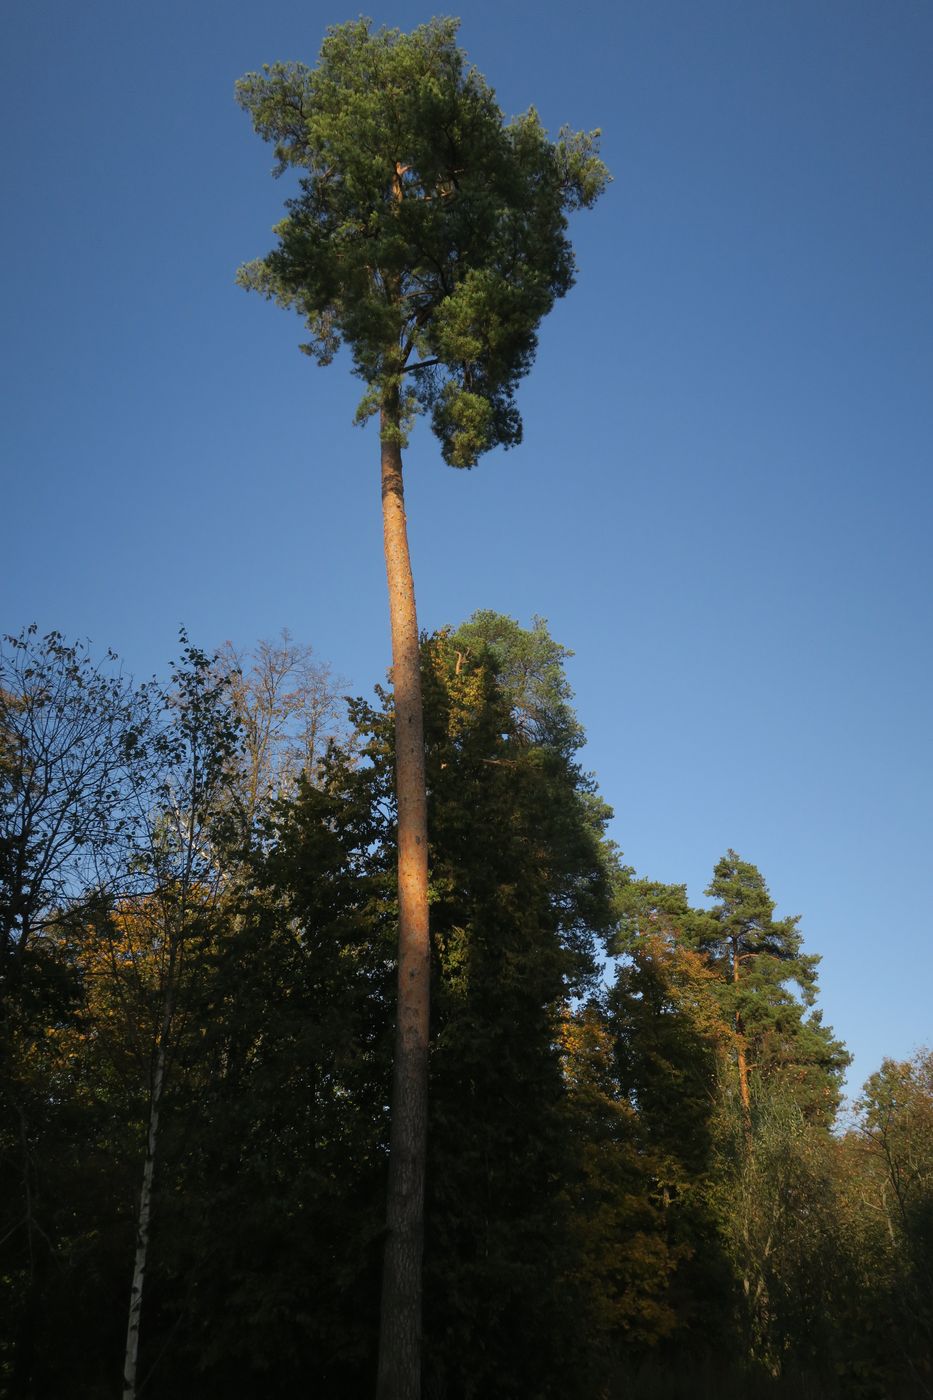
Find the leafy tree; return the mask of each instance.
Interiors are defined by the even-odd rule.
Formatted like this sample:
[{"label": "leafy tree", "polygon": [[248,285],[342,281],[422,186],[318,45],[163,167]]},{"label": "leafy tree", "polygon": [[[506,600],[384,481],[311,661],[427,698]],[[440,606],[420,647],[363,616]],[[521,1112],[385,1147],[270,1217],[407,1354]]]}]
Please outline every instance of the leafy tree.
[{"label": "leafy tree", "polygon": [[933,1053],[925,1049],[904,1063],[886,1059],[878,1072],[868,1079],[858,1103],[858,1127],[865,1152],[866,1195],[883,1226],[890,1251],[889,1296],[884,1305],[894,1335],[899,1339],[902,1364],[921,1390],[928,1391],[933,1378],[933,1156]]},{"label": "leafy tree", "polygon": [[279,173],[292,166],[303,172],[272,254],[241,269],[239,281],[307,318],[310,354],[326,365],[344,342],[366,387],[357,418],[379,413],[384,536],[392,634],[399,838],[399,992],[387,1224],[385,1307],[380,1394],[419,1394],[421,1267],[429,1019],[428,846],[417,619],[405,521],[401,453],[413,414],[428,411],[445,461],[466,468],[494,445],[513,446],[522,436],[514,390],[534,359],[538,322],[573,282],[573,258],[566,232],[566,212],[593,203],[608,180],[592,135],[564,133],[550,142],[534,110],[507,125],[488,85],[456,46],[457,22],[438,18],[406,35],[360,21],[332,28],[324,41],[317,69],[281,63],[239,80],[236,94],[261,137],[274,143]]},{"label": "leafy tree", "polygon": [[124,823],[126,761],[134,741],[135,701],[131,688],[119,675],[107,675],[94,661],[87,646],[69,644],[55,631],[40,639],[33,625],[16,636],[7,636],[0,651],[0,997],[16,985],[32,955],[42,956],[41,938],[48,921],[55,922],[80,891],[97,888],[94,855]]},{"label": "leafy tree", "polygon": [[835,1223],[836,1210],[832,1137],[825,1123],[808,1112],[807,1098],[797,1099],[792,1078],[759,1079],[753,1090],[750,1124],[740,1101],[725,1093],[718,1103],[715,1169],[710,1195],[717,1204],[723,1238],[738,1284],[735,1300],[746,1363],[753,1372],[792,1377],[805,1372],[832,1384],[832,1314],[840,1264]]},{"label": "leafy tree", "polygon": [[202,1029],[192,1067],[172,1096],[166,1124],[153,1300],[161,1393],[192,1399],[285,1393],[297,1386],[343,1400],[372,1392],[375,1374],[391,1059],[390,1017],[394,906],[392,871],[393,845],[385,842],[386,820],[372,802],[373,766],[335,743],[316,777],[274,806],[250,859],[230,917],[213,947],[192,1015]]},{"label": "leafy tree", "polygon": [[574,653],[552,639],[544,619],[536,617],[531,629],[522,628],[514,619],[490,610],[479,610],[451,634],[451,642],[457,651],[458,666],[485,656],[494,665],[497,683],[509,698],[518,731],[531,742],[560,748],[569,753],[583,744],[583,731],[571,706],[572,692],[564,670],[564,661]]},{"label": "leafy tree", "polygon": [[217,714],[218,687],[207,658],[189,646],[170,695],[153,683],[137,688],[95,665],[87,648],[69,645],[57,632],[39,640],[32,629],[9,641],[3,656],[0,783],[2,874],[0,937],[2,1036],[0,1151],[6,1187],[18,1155],[22,1187],[3,1192],[14,1219],[4,1221],[4,1241],[16,1258],[11,1274],[21,1286],[12,1385],[16,1394],[55,1388],[55,1367],[69,1349],[39,1345],[73,1265],[95,1234],[108,1239],[115,1259],[118,1243],[129,1244],[128,1211],[103,1209],[100,1199],[85,1200],[84,1211],[72,1204],[79,1173],[67,1171],[68,1154],[98,1162],[105,1142],[115,1167],[102,1175],[123,1188],[141,1120],[147,1145],[136,1233],[136,1265],[130,1314],[125,1393],[133,1394],[160,1108],[178,1015],[183,965],[203,931],[204,896],[217,872],[206,845],[205,810],[230,758],[234,732]]},{"label": "leafy tree", "polygon": [[[189,645],[168,688],[151,683],[131,697],[131,724],[117,748],[114,821],[90,825],[80,864],[70,865],[68,902],[46,908],[24,964],[54,967],[40,999],[33,974],[12,999],[0,1126],[0,1178],[5,1188],[22,1175],[21,1220],[15,1191],[4,1189],[3,1288],[12,1292],[0,1332],[0,1389],[17,1396],[114,1393],[121,1341],[116,1329],[135,1246],[135,1266],[126,1351],[126,1390],[182,1395],[257,1394],[272,1375],[308,1371],[308,1345],[321,1357],[343,1335],[336,1359],[321,1371],[321,1387],[334,1395],[333,1377],[350,1377],[348,1397],[374,1369],[370,1298],[384,1187],[388,1047],[374,1070],[371,1045],[385,1040],[391,946],[379,938],[392,909],[382,888],[379,918],[361,911],[374,901],[361,859],[376,864],[390,857],[357,790],[367,768],[344,759],[346,795],[331,777],[314,826],[312,788],[301,807],[288,776],[291,740],[307,713],[288,713],[285,739],[270,735],[272,766],[294,798],[272,822],[267,790],[250,802],[251,754],[241,754],[227,668]],[[359,1037],[365,1076],[347,1073],[348,1049]],[[363,1259],[361,1288],[348,1287],[357,1239]],[[240,713],[262,712],[246,678]],[[303,1096],[318,1067],[324,1089],[310,1106]],[[348,947],[365,928],[369,962]],[[286,1240],[306,1247],[292,1273]],[[302,1265],[319,1290],[295,1291]],[[340,1112],[321,1119],[322,1094]],[[331,1190],[321,1192],[322,1159],[331,1175]],[[323,1246],[335,1265],[330,1271],[314,1253]],[[240,1279],[235,1297],[223,1292],[234,1275]]]},{"label": "leafy tree", "polygon": [[128,1320],[123,1383],[124,1400],[135,1400],[145,1276],[148,1267],[154,1178],[160,1144],[159,1127],[168,1076],[178,1048],[187,987],[217,930],[218,906],[224,893],[224,874],[212,829],[225,804],[222,795],[238,743],[238,727],[229,707],[226,681],[217,676],[214,659],[190,644],[182,632],[183,652],[169,692],[148,688],[149,723],[141,729],[131,762],[137,820],[122,856],[123,887],[106,915],[105,929],[112,946],[111,966],[119,995],[130,1001],[144,1044],[146,1110],[145,1149]]},{"label": "leafy tree", "polygon": [[[814,1260],[835,1248],[832,1146],[827,1130],[847,1056],[815,1014],[805,1015],[816,994],[815,958],[803,955],[796,919],[774,920],[774,904],[758,871],[731,852],[719,862],[709,892],[720,898],[711,911],[690,907],[685,888],[634,879],[622,888],[619,950],[625,954],[609,999],[617,1041],[620,1079],[636,1108],[637,1132],[651,1155],[655,1195],[664,1205],[662,1217],[669,1246],[682,1248],[667,1296],[680,1325],[665,1347],[671,1357],[743,1344],[746,1361],[776,1374],[784,1367],[817,1366],[828,1349],[828,1298]],[[794,980],[804,991],[799,1000],[786,985]]]},{"label": "leafy tree", "polygon": [[[610,871],[601,825],[594,820],[589,783],[578,773],[572,754],[532,743],[512,712],[511,695],[498,681],[495,657],[477,651],[465,660],[445,633],[426,642],[422,652],[431,829],[433,994],[426,1245],[425,1384],[428,1393],[453,1397],[482,1394],[568,1393],[573,1383],[574,1321],[561,1288],[572,1243],[563,1188],[569,1162],[560,1032],[567,998],[589,985],[594,969],[594,938],[605,936],[612,919]],[[391,698],[384,695],[382,707],[355,707],[364,760],[355,781],[368,786],[370,810],[385,822],[379,838],[387,861],[395,841],[394,732]]]},{"label": "leafy tree", "polygon": [[571,1146],[571,1165],[564,1184],[572,1241],[564,1277],[565,1290],[573,1297],[577,1331],[586,1339],[579,1358],[586,1375],[586,1394],[601,1394],[624,1360],[651,1350],[684,1323],[673,1305],[671,1282],[690,1250],[668,1230],[667,1203],[659,1186],[668,1176],[662,1157],[651,1144],[620,1076],[614,1023],[604,999],[591,997],[584,1006],[566,1016],[563,1037],[567,1106],[565,1131]]},{"label": "leafy tree", "polygon": [[722,1009],[719,976],[695,946],[705,915],[688,904],[685,887],[631,878],[619,890],[619,933],[613,950],[621,957],[607,999],[607,1027],[614,1046],[616,1079],[627,1103],[634,1109],[633,1132],[643,1172],[639,1192],[657,1211],[651,1227],[643,1226],[667,1272],[639,1280],[633,1297],[667,1311],[671,1320],[668,1329],[642,1330],[641,1351],[648,1345],[678,1357],[703,1355],[732,1341],[733,1280],[722,1239],[720,1214],[711,1198],[718,1137],[717,1108],[725,1064],[734,1052],[734,1034]]},{"label": "leafy tree", "polygon": [[74,1143],[76,1106],[71,1069],[63,1046],[81,1018],[81,979],[74,953],[74,932],[101,902],[101,857],[127,826],[127,762],[135,741],[137,702],[127,682],[95,661],[86,645],[68,643],[57,631],[40,638],[34,626],[4,640],[0,652],[0,1232],[3,1330],[11,1364],[0,1361],[0,1380],[6,1368],[14,1394],[30,1394],[44,1365],[43,1324],[78,1232],[70,1226],[65,1161]]},{"label": "leafy tree", "polygon": [[[310,755],[309,733],[324,715],[314,662],[290,643],[220,662],[188,647],[171,685],[133,688],[57,637],[8,642],[0,707],[0,867],[3,919],[0,1096],[0,1389],[14,1400],[111,1395],[119,1381],[121,1316],[135,1237],[137,1270],[128,1359],[138,1394],[205,1400],[310,1391],[353,1400],[376,1384],[392,1050],[398,818],[393,697],[351,704],[352,735]],[[432,876],[432,1053],[425,1249],[425,1391],[440,1398],[694,1394],[742,1395],[917,1400],[931,1389],[933,1075],[928,1051],[872,1075],[843,1137],[828,1129],[845,1052],[812,1012],[816,960],[803,954],[796,920],[778,920],[760,872],[730,852],[715,869],[712,910],[691,908],[684,887],[634,879],[605,838],[606,808],[578,761],[582,738],[558,647],[545,630],[487,612],[421,646]],[[618,957],[614,985],[597,989],[599,944]]]},{"label": "leafy tree", "polygon": [[620,928],[614,951],[627,956],[619,968],[610,999],[616,1029],[621,1075],[650,1141],[680,1161],[680,1175],[689,1178],[708,1169],[711,1146],[711,1105],[715,1097],[723,1060],[734,1048],[734,1036],[723,1017],[716,971],[696,948],[698,930],[703,930],[705,914],[689,906],[685,887],[632,879],[620,891]]},{"label": "leafy tree", "polygon": [[810,1280],[816,1251],[828,1249],[833,1192],[829,1130],[838,1102],[841,1076],[850,1058],[814,1009],[818,956],[803,954],[797,917],[774,919],[775,904],[758,869],[731,850],[717,864],[707,893],[717,901],[709,911],[695,911],[685,927],[688,943],[701,952],[714,976],[721,1012],[731,1025],[731,1056],[737,1069],[738,1095],[725,1077],[713,1118],[713,1178],[709,1191],[739,1286],[735,1298],[748,1362],[777,1374],[786,1365],[811,1364],[822,1353],[812,1342],[826,1313],[826,1296]]},{"label": "leafy tree", "polygon": [[[318,782],[281,803],[258,848],[234,922],[219,942],[198,1020],[208,1027],[188,1109],[178,1102],[167,1120],[155,1288],[159,1329],[173,1337],[158,1374],[172,1394],[223,1395],[288,1388],[297,1376],[322,1393],[351,1397],[369,1390],[378,1310],[373,1269],[382,1233],[378,1209],[387,1143],[391,938],[396,909],[391,873],[395,857],[394,728],[390,696],[378,708],[355,702],[353,751],[333,747]],[[434,969],[427,1230],[426,1387],[450,1395],[570,1392],[582,1336],[565,1301],[575,1243],[563,1186],[571,1166],[561,1042],[565,1003],[592,979],[594,936],[606,934],[613,912],[605,846],[572,756],[531,743],[515,719],[491,657],[476,655],[458,668],[454,646],[442,635],[423,648],[431,812]]]}]

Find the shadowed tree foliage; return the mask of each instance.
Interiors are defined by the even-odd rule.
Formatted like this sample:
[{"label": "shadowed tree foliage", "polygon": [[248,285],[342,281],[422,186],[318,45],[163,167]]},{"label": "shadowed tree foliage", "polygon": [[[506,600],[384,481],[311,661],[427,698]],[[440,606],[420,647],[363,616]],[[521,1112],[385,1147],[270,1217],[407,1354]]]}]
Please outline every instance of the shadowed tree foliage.
[{"label": "shadowed tree foliage", "polygon": [[48,921],[58,922],[62,908],[98,883],[94,857],[125,826],[126,766],[135,741],[136,699],[123,677],[106,673],[93,659],[87,646],[70,644],[56,631],[40,638],[34,625],[16,636],[6,636],[0,648],[0,998],[23,977],[30,962],[49,951],[42,938]]},{"label": "shadowed tree foliage", "polygon": [[[691,908],[684,887],[636,879],[604,837],[608,812],[579,763],[581,737],[558,646],[545,632],[487,612],[421,646],[432,865],[432,997],[424,1387],[429,1400],[714,1397],[724,1400],[922,1400],[931,1390],[932,1079],[928,1052],[871,1076],[844,1137],[829,1130],[841,1048],[810,1014],[816,979],[793,920],[778,920],[760,873],[731,853],[717,866],[713,909]],[[116,1394],[134,1235],[146,1278],[134,1388],[152,1400],[246,1400],[301,1391],[355,1400],[376,1386],[396,965],[398,819],[393,696],[350,705],[350,735],[311,767],[293,742],[305,728],[289,697],[230,695],[212,659],[188,647],[169,687],[72,686],[71,649],[57,638],[55,660],[22,661],[19,699],[6,687],[6,833],[36,805],[22,795],[75,718],[74,773],[98,774],[96,750],[81,760],[81,734],[111,736],[107,789],[63,786],[62,813],[95,812],[99,818],[66,828],[81,839],[37,898],[19,974],[19,924],[7,938],[0,1073],[0,1287],[0,1389],[13,1400]],[[9,863],[0,867],[4,908],[32,890]],[[614,983],[600,987],[600,946],[617,958]],[[264,740],[285,717],[271,769],[261,764]],[[250,751],[238,751],[238,727],[256,706]],[[748,1105],[741,1100],[738,1045],[747,1051]]]},{"label": "shadowed tree foliage", "polygon": [[[172,1394],[206,1396],[286,1388],[296,1371],[323,1393],[349,1397],[370,1392],[375,1365],[380,1199],[384,1186],[395,904],[391,874],[395,852],[394,731],[391,698],[383,694],[381,708],[355,701],[352,710],[359,764],[334,747],[317,786],[282,804],[260,843],[250,887],[227,938],[221,941],[204,1014],[203,1069],[167,1122],[161,1257],[172,1261],[155,1274],[162,1329],[174,1336],[158,1374]],[[580,1351],[565,1295],[574,1240],[563,1191],[571,1152],[560,1029],[568,996],[589,984],[595,940],[611,924],[610,854],[571,753],[535,746],[520,729],[489,656],[462,664],[443,635],[423,646],[432,837],[434,968],[427,1231],[426,1385],[429,1395],[466,1395],[574,1393],[573,1357]]]},{"label": "shadowed tree foliage", "polygon": [[[33,626],[3,640],[0,650],[0,1249],[0,1312],[5,1320],[0,1345],[0,1390],[8,1383],[16,1394],[28,1394],[46,1372],[50,1350],[48,1320],[69,1292],[68,1262],[80,1259],[88,1238],[69,1208],[73,1170],[86,1183],[81,1163],[85,1120],[75,1096],[76,1064],[70,1057],[81,1020],[81,981],[73,934],[101,903],[101,859],[127,828],[127,759],[136,742],[136,700],[127,681],[95,662],[87,645],[69,643],[56,631],[41,637]],[[121,1229],[92,1184],[96,1228],[107,1245]]]},{"label": "shadowed tree foliage", "polygon": [[[875,1318],[862,1320],[862,1332],[871,1339],[871,1361],[875,1370],[887,1370],[893,1381],[912,1382],[920,1394],[929,1394],[933,1384],[933,1053],[923,1049],[904,1063],[885,1058],[879,1071],[869,1078],[858,1101],[859,1171],[862,1207],[868,1206],[876,1239],[877,1262],[871,1281],[877,1291]],[[890,1336],[897,1338],[897,1366],[891,1366]]]},{"label": "shadowed tree foliage", "polygon": [[[721,1239],[721,1219],[710,1198],[718,1135],[717,1110],[727,1066],[735,1050],[735,1037],[722,1008],[718,973],[695,947],[696,931],[706,915],[689,905],[685,887],[632,878],[620,888],[619,929],[615,950],[623,956],[607,999],[608,1025],[615,1047],[615,1073],[626,1100],[635,1111],[634,1127],[643,1177],[638,1194],[653,1203],[657,1212],[651,1236],[669,1263],[669,1275],[657,1301],[669,1313],[669,1326],[644,1339],[669,1356],[707,1357],[735,1341],[732,1317],[734,1299],[732,1277]],[[616,1338],[616,1354],[621,1363],[633,1351],[629,1338]]]},{"label": "shadowed tree foliage", "polygon": [[[661,1204],[662,1235],[676,1258],[665,1299],[677,1322],[655,1353],[677,1368],[687,1355],[710,1364],[731,1347],[763,1376],[820,1374],[828,1364],[831,1329],[823,1325],[831,1309],[816,1259],[835,1250],[830,1125],[847,1056],[816,1014],[805,1015],[816,997],[816,958],[802,954],[796,919],[775,920],[773,901],[758,870],[731,852],[718,863],[709,892],[720,898],[710,911],[689,906],[685,888],[634,879],[621,889],[619,951],[625,954],[608,1000],[617,1046],[619,1076],[636,1110],[636,1127],[652,1182],[648,1194]],[[787,983],[800,985],[804,998],[796,997]]]},{"label": "shadowed tree foliage", "polygon": [[223,935],[217,942],[198,1013],[204,1036],[193,1048],[193,1071],[175,1096],[166,1122],[161,1223],[153,1289],[159,1313],[158,1330],[170,1343],[157,1365],[158,1393],[192,1399],[282,1394],[300,1382],[310,1392],[347,1400],[372,1393],[374,1387],[391,1059],[391,980],[395,971],[393,845],[385,843],[385,819],[372,802],[373,766],[354,764],[345,746],[333,744],[312,785],[305,779],[292,797],[268,810]]},{"label": "shadowed tree foliage", "polygon": [[[452,640],[442,635],[427,647],[425,681],[432,846],[432,921],[435,967],[426,1259],[426,1382],[429,1394],[466,1400],[493,1393],[504,1397],[578,1395],[581,1372],[567,1285],[575,1242],[564,1184],[572,1169],[573,1151],[561,1049],[566,1002],[592,985],[597,947],[612,927],[612,850],[603,837],[608,808],[595,811],[590,783],[575,764],[575,743],[545,746],[531,739],[515,709],[505,654],[477,648],[466,662]],[[531,637],[511,623],[517,643],[526,645]]]}]

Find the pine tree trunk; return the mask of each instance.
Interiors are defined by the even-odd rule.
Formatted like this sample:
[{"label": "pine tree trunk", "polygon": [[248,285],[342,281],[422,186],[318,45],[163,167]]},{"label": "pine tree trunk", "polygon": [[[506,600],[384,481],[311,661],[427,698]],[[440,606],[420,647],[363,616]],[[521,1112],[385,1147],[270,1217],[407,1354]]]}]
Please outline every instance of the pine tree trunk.
[{"label": "pine tree trunk", "polygon": [[165,1069],[164,1035],[158,1043],[152,1084],[146,1153],[141,1190],[133,1277],[130,1300],[124,1366],[123,1400],[136,1400],[139,1340],[144,1284],[148,1252],[153,1183],[158,1136],[159,1116]]},{"label": "pine tree trunk", "polygon": [[428,898],[427,813],[419,639],[404,506],[401,452],[398,435],[398,395],[391,397],[381,414],[381,461],[384,540],[391,623],[396,736],[399,926],[398,996],[388,1182],[386,1235],[379,1351],[378,1400],[419,1400],[421,1388],[421,1285],[426,1146],[430,973]]},{"label": "pine tree trunk", "polygon": [[[750,1095],[749,1091],[746,1053],[742,1030],[742,1019],[737,1009],[735,1015],[735,1026],[737,1037],[737,1053],[740,1096],[744,1120],[747,1133],[750,1123]],[[737,943],[733,940],[733,983],[737,990],[740,978],[740,959]]]}]

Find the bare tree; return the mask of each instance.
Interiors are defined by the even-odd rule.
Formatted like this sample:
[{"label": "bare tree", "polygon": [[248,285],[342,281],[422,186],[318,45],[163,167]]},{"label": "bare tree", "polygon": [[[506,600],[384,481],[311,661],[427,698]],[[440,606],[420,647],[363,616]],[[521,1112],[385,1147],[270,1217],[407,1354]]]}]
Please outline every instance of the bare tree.
[{"label": "bare tree", "polygon": [[229,640],[218,652],[218,668],[229,684],[231,705],[242,728],[243,743],[238,760],[240,765],[239,798],[245,819],[251,822],[265,801],[293,791],[302,776],[314,783],[330,740],[342,733],[341,693],[346,683],[332,672],[328,664],[315,659],[311,646],[295,642],[286,628],[277,641],[261,640],[252,650],[238,650]]}]

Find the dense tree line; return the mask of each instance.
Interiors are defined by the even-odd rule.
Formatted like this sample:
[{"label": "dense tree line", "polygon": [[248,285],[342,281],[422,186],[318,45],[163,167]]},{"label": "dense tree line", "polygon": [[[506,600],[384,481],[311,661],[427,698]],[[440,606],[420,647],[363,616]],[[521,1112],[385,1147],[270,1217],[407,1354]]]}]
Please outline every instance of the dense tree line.
[{"label": "dense tree line", "polygon": [[[389,1143],[397,947],[395,731],[391,692],[351,702],[344,722],[335,679],[291,640],[209,657],[185,641],[168,683],[137,686],[59,636],[31,632],[6,640],[0,685],[0,1392],[20,1400],[131,1395],[174,1397],[370,1396],[375,1388]],[[424,639],[421,654],[431,879],[432,1001],[425,1253],[424,1394],[429,1397],[797,1396],[922,1397],[933,1386],[933,1057],[886,1063],[867,1083],[849,1124],[836,1122],[846,1051],[815,1010],[817,957],[804,952],[797,919],[779,919],[762,874],[732,850],[717,863],[701,909],[678,887],[638,878],[605,835],[610,812],[579,760],[583,740],[557,646],[544,628],[481,612],[458,629]]]}]

